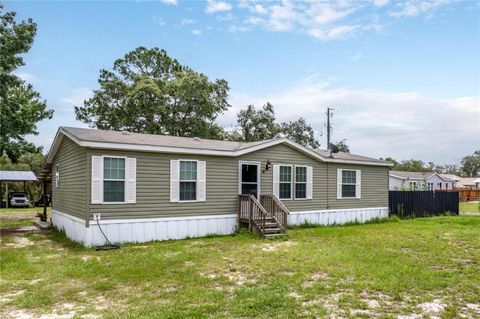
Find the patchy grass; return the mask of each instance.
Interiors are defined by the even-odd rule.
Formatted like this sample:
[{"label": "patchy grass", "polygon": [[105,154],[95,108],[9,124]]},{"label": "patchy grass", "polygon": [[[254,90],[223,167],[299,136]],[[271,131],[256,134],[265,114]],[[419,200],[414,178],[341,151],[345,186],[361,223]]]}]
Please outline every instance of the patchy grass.
[{"label": "patchy grass", "polygon": [[439,317],[480,317],[480,218],[475,216],[445,216],[374,224],[296,229],[290,230],[287,240],[263,240],[245,231],[233,236],[217,237],[124,245],[121,250],[100,252],[82,247],[68,240],[61,232],[30,230],[2,235],[1,251],[0,314],[2,318],[46,317],[111,318],[262,318],[383,317],[410,316],[406,318]]},{"label": "patchy grass", "polygon": [[[43,213],[43,207],[37,207],[33,208],[0,208],[0,228],[19,227],[28,226],[33,225],[35,219],[37,215]],[[47,216],[50,216],[51,209],[49,206],[47,209]]]},{"label": "patchy grass", "polygon": [[460,205],[460,214],[469,215],[479,215],[480,217],[480,202],[476,201],[478,202],[461,202]]}]

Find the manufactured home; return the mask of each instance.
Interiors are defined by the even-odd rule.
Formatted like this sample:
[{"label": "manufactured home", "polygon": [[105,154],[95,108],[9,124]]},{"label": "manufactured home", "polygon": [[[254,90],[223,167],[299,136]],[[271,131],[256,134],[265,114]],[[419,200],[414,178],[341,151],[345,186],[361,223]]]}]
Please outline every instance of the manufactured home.
[{"label": "manufactured home", "polygon": [[393,191],[401,190],[406,191],[413,191],[428,190],[432,191],[441,190],[452,190],[455,186],[455,180],[443,174],[439,174],[434,172],[421,172],[399,171],[395,171],[391,170],[389,174],[389,189]]},{"label": "manufactured home", "polygon": [[265,237],[274,236],[285,232],[289,224],[311,223],[328,225],[388,217],[388,191],[390,162],[346,153],[331,154],[327,151],[307,148],[285,138],[247,143],[78,128],[60,127],[48,154],[47,165],[51,173],[52,189],[52,223],[70,238],[87,246],[103,245],[106,241],[99,227],[111,242],[141,242],[203,236],[211,234],[231,234],[242,225],[258,230]]}]

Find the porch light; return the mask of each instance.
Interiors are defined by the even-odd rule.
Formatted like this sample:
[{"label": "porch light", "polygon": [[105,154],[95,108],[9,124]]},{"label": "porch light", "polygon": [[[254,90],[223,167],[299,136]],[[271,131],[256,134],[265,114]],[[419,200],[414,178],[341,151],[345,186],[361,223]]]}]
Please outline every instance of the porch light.
[{"label": "porch light", "polygon": [[265,167],[266,172],[267,171],[271,168],[272,164],[270,160],[267,160]]}]

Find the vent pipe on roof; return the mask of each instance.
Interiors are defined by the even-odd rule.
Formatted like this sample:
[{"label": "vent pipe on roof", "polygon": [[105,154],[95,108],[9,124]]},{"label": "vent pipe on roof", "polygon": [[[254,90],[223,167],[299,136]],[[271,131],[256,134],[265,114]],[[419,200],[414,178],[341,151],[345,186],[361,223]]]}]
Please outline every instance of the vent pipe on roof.
[{"label": "vent pipe on roof", "polygon": [[193,137],[193,140],[198,141],[200,141],[200,138],[198,137]]}]

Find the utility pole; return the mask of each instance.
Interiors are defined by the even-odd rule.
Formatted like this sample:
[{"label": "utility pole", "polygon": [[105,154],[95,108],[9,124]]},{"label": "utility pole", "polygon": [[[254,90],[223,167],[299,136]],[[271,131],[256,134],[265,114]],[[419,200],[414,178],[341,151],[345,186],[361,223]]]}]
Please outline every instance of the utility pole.
[{"label": "utility pole", "polygon": [[331,127],[330,122],[331,112],[333,109],[329,107],[327,109],[327,149],[331,148],[330,147]]}]

